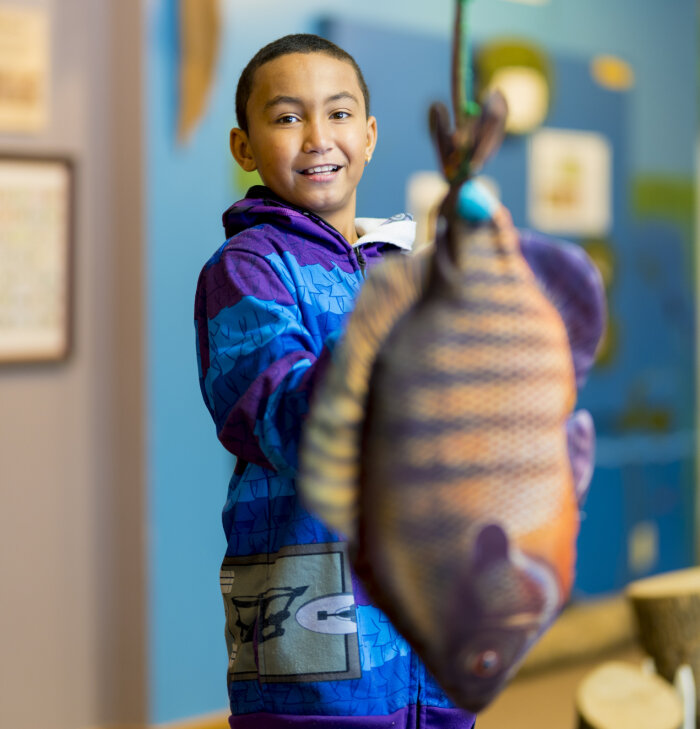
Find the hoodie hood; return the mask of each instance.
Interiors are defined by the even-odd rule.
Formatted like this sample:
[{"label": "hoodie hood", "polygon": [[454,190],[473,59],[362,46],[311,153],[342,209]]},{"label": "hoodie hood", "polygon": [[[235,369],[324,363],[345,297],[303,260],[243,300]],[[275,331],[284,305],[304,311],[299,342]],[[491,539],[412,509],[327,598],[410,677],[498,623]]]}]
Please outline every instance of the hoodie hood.
[{"label": "hoodie hood", "polygon": [[[258,185],[250,188],[243,199],[235,203],[224,212],[222,219],[227,239],[247,229],[263,224],[272,224],[277,227],[311,239],[320,239],[327,245],[332,241],[346,251],[351,247],[347,240],[332,226],[316,214],[290,204],[279,197],[267,187]],[[410,252],[415,238],[415,223],[409,215],[399,214],[386,219],[378,218],[356,218],[356,227],[359,239],[351,248],[383,248],[387,246],[394,246],[404,252]]]},{"label": "hoodie hood", "polygon": [[356,228],[359,238],[355,246],[378,242],[391,244],[406,252],[411,252],[415,240],[416,230],[416,224],[410,215],[402,213],[387,219],[375,218],[355,218]]}]

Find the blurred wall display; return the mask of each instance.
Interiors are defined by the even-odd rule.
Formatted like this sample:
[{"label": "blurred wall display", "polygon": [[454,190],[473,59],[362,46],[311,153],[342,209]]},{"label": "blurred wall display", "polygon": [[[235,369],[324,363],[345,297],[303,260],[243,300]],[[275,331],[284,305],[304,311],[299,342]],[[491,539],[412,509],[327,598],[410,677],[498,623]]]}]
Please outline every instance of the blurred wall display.
[{"label": "blurred wall display", "polygon": [[480,100],[497,88],[505,97],[508,104],[508,115],[506,123],[506,132],[513,134],[523,134],[531,132],[542,124],[549,111],[553,73],[549,56],[544,49],[532,43],[514,39],[503,41],[494,41],[481,46],[475,56],[474,60],[477,76],[478,96]]},{"label": "blurred wall display", "polygon": [[221,30],[219,0],[179,0],[179,31],[180,45],[178,138],[181,143],[187,140],[204,113],[213,83]]},{"label": "blurred wall display", "polygon": [[591,74],[598,84],[605,88],[615,91],[623,91],[630,90],[635,84],[635,72],[632,66],[623,59],[613,55],[607,54],[601,54],[593,58],[591,62]]},{"label": "blurred wall display", "polygon": [[611,223],[612,189],[611,184],[612,154],[610,144],[603,135],[594,132],[553,129],[541,129],[532,135],[529,147],[528,179],[529,203],[529,220],[533,227],[543,232],[572,235],[603,236],[609,232]]},{"label": "blurred wall display", "polygon": [[434,238],[435,228],[439,207],[447,192],[448,185],[442,174],[432,170],[414,172],[408,180],[406,194],[406,204],[407,210],[413,217],[416,223],[416,235],[414,243],[414,251],[418,251],[430,243]]},{"label": "blurred wall display", "polygon": [[69,296],[72,189],[72,164],[64,159],[14,158],[0,157],[0,362],[21,362],[63,359],[67,354],[69,345]]},{"label": "blurred wall display", "polygon": [[0,3],[0,132],[38,133],[46,128],[48,115],[49,66],[50,55],[49,46],[49,20],[47,11],[40,8],[26,8],[12,4]]}]

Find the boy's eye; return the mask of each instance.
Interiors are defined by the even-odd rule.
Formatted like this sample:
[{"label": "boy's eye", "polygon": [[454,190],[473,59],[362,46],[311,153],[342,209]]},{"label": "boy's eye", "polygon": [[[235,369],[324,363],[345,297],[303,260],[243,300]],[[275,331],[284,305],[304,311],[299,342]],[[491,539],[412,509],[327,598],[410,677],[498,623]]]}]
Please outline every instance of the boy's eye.
[{"label": "boy's eye", "polygon": [[290,124],[298,120],[297,116],[290,114],[286,114],[276,119],[276,123],[281,124]]},{"label": "boy's eye", "polygon": [[331,118],[334,119],[343,119],[348,118],[352,115],[347,111],[336,111],[331,114]]}]

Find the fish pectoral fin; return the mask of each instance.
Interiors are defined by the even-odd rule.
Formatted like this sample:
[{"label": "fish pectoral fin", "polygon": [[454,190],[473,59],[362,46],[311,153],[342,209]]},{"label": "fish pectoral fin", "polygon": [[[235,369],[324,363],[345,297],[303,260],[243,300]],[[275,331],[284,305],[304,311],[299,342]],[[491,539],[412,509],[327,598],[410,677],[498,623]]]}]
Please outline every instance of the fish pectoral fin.
[{"label": "fish pectoral fin", "polygon": [[471,563],[461,577],[461,597],[469,593],[478,597],[479,604],[477,610],[485,621],[495,618],[501,622],[507,613],[512,616],[525,614],[539,616],[533,626],[549,621],[561,602],[561,597],[556,576],[552,568],[546,562],[532,557],[520,550],[502,526],[496,523],[488,523],[480,526],[474,541],[471,556]]},{"label": "fish pectoral fin", "polygon": [[479,530],[475,537],[473,551],[471,556],[472,560],[472,568],[476,571],[482,571],[487,568],[491,564],[508,559],[509,551],[509,539],[507,534],[503,528],[497,523],[480,525]]},{"label": "fish pectoral fin", "polygon": [[503,647],[503,655],[510,655],[513,661],[524,654],[552,622],[561,605],[561,596],[555,571],[545,560],[536,558],[521,551],[503,527],[496,523],[484,523],[475,527],[476,533],[469,551],[469,559],[461,566],[446,604],[449,608],[444,616],[450,637],[445,650],[451,654],[453,646],[468,646],[475,640],[482,641],[485,635]]},{"label": "fish pectoral fin", "polygon": [[588,411],[581,409],[571,415],[566,424],[567,445],[572,472],[574,488],[577,502],[580,509],[588,493],[593,472],[595,448],[595,429],[592,417]]}]

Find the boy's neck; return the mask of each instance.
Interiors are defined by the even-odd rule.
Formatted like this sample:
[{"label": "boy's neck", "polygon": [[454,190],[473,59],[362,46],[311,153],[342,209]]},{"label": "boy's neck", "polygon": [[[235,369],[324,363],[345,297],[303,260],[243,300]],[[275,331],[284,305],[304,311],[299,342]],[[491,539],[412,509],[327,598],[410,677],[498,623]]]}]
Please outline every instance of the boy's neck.
[{"label": "boy's neck", "polygon": [[322,211],[310,211],[312,212],[331,226],[341,234],[351,246],[359,239],[355,227],[355,207],[354,200],[352,205],[338,211],[330,212],[326,213]]},{"label": "boy's neck", "polygon": [[343,220],[336,221],[331,216],[319,215],[322,219],[338,231],[347,241],[350,245],[354,245],[358,238],[355,226],[354,214],[348,221],[347,214]]},{"label": "boy's neck", "polygon": [[[358,241],[358,236],[355,225],[355,211],[353,205],[353,209],[341,211],[335,215],[331,214],[326,215],[315,211],[309,211],[326,222],[343,236],[350,245],[354,245]],[[255,196],[256,192],[255,187],[260,191],[263,189],[267,190],[269,195],[284,204],[300,210],[305,210],[289,202],[281,197],[267,186],[255,186],[249,190],[247,196],[251,195]]]}]

